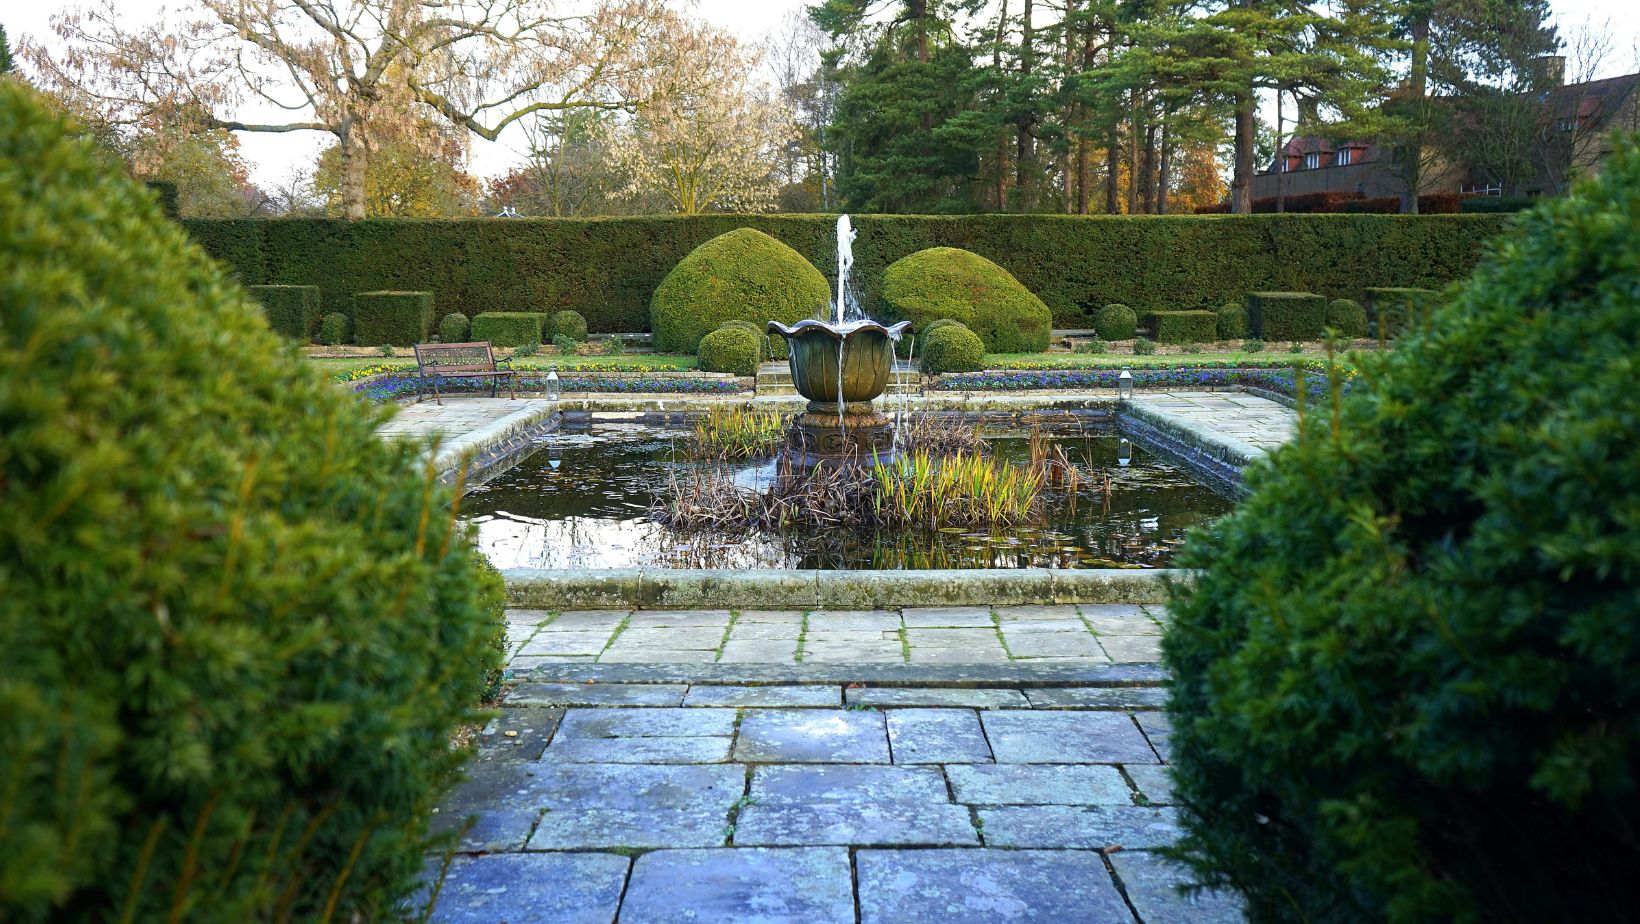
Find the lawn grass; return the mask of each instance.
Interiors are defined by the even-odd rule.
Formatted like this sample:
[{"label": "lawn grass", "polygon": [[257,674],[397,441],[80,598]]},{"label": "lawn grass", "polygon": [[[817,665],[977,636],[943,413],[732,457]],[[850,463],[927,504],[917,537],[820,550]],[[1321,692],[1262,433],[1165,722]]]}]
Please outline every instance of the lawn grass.
[{"label": "lawn grass", "polygon": [[[680,371],[696,369],[698,363],[695,356],[627,353],[618,355],[579,355],[567,357],[556,354],[541,354],[515,359],[512,363],[513,368],[527,372],[557,368],[561,373],[572,371],[596,371],[607,368],[629,371]],[[308,356],[307,361],[328,372],[336,379],[346,381],[389,370],[412,370],[416,368],[411,350],[402,350],[403,355],[388,357],[377,355],[366,356],[322,357]]]}]

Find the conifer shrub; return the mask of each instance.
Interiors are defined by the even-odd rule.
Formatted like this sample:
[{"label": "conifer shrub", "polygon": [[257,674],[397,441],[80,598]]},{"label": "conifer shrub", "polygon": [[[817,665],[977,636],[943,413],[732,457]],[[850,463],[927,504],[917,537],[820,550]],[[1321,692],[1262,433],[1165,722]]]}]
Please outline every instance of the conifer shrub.
[{"label": "conifer shrub", "polygon": [[984,343],[976,334],[960,322],[936,328],[927,334],[920,367],[923,374],[933,375],[951,372],[969,372],[982,370],[986,351]]},{"label": "conifer shrub", "polygon": [[352,327],[351,320],[346,314],[339,312],[324,315],[319,327],[318,342],[325,345],[338,345],[352,342]]},{"label": "conifer shrub", "polygon": [[546,332],[552,337],[563,336],[578,342],[585,342],[588,338],[588,327],[586,319],[578,312],[571,310],[555,312],[550,317]]},{"label": "conifer shrub", "polygon": [[938,319],[955,319],[969,328],[991,352],[1042,352],[1049,347],[1053,317],[1046,305],[1004,268],[976,253],[951,247],[934,247],[914,253],[891,264],[883,274],[882,297],[888,314],[909,321],[918,329]]},{"label": "conifer shrub", "polygon": [[1100,310],[1096,319],[1095,327],[1100,337],[1108,341],[1129,340],[1135,337],[1138,327],[1138,316],[1131,308],[1122,304],[1108,304]]},{"label": "conifer shrub", "polygon": [[1154,312],[1152,316],[1153,332],[1157,341],[1161,343],[1198,343],[1202,341],[1215,339],[1218,319],[1215,312],[1202,310]]},{"label": "conifer shrub", "polygon": [[1315,340],[1321,338],[1325,325],[1327,301],[1323,296],[1302,292],[1253,292],[1247,298],[1250,329],[1264,340]]},{"label": "conifer shrub", "polygon": [[772,319],[790,325],[814,315],[829,303],[830,291],[825,277],[799,253],[764,232],[742,227],[704,242],[677,263],[655,290],[651,302],[650,321],[657,352],[695,352],[703,337],[726,321],[738,319],[762,326]]},{"label": "conifer shrub", "polygon": [[411,346],[426,340],[433,321],[433,297],[430,291],[376,291],[356,294],[353,299],[354,307],[352,318],[355,343],[368,346],[380,345]]},{"label": "conifer shrub", "polygon": [[270,327],[280,334],[300,342],[306,342],[316,334],[321,315],[320,295],[317,286],[248,286],[245,291],[261,305]]},{"label": "conifer shrub", "polygon": [[458,312],[449,312],[441,318],[438,327],[440,341],[444,343],[455,343],[466,342],[471,329],[471,322],[465,315]]},{"label": "conifer shrub", "polygon": [[698,351],[699,368],[703,371],[710,372],[728,373],[739,376],[755,376],[761,355],[757,336],[742,327],[725,325],[701,338]]},{"label": "conifer shrub", "polygon": [[1209,884],[1227,883],[1243,891],[1252,921],[1520,922],[1629,920],[1640,903],[1635,819],[1640,818],[1640,515],[1640,391],[1634,388],[1640,345],[1640,154],[1629,141],[1571,194],[1528,213],[1446,305],[1386,353],[1364,355],[1347,395],[1336,376],[1307,414],[1298,438],[1246,472],[1250,496],[1232,513],[1190,539],[1178,565],[1197,571],[1192,585],[1174,587],[1165,655],[1174,677],[1170,706],[1175,784],[1188,833],[1181,849]]},{"label": "conifer shrub", "polygon": [[[580,343],[564,335],[554,335],[551,340],[551,344],[561,355],[575,355],[579,354]],[[537,344],[524,344],[520,349],[528,349],[530,353],[524,355],[532,355],[536,350]]]},{"label": "conifer shrub", "polygon": [[1228,303],[1217,309],[1216,324],[1216,333],[1219,340],[1231,340],[1245,338],[1249,330],[1247,309],[1239,303]]},{"label": "conifer shrub", "polygon": [[429,843],[425,816],[462,757],[450,744],[497,666],[494,613],[475,569],[477,557],[452,510],[453,491],[436,483],[415,446],[382,441],[375,432],[384,417],[333,386],[265,325],[258,307],[70,122],[18,81],[0,81],[0,421],[0,789],[0,921],[355,921],[386,919],[420,873]]},{"label": "conifer shrub", "polygon": [[1326,327],[1336,331],[1339,336],[1352,339],[1366,337],[1368,333],[1367,316],[1365,310],[1359,303],[1349,299],[1336,299],[1328,304],[1326,316]]},{"label": "conifer shrub", "polygon": [[485,341],[500,347],[539,346],[543,341],[543,326],[547,317],[543,312],[482,312],[471,320],[470,335],[475,341]]}]

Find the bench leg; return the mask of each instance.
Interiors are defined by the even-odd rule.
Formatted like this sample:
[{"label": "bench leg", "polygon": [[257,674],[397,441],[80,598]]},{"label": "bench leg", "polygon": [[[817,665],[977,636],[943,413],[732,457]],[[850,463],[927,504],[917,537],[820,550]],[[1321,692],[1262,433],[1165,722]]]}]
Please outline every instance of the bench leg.
[{"label": "bench leg", "polygon": [[442,406],[442,402],[438,382],[437,376],[435,376],[432,381],[433,392],[435,397],[435,401],[437,405]]}]

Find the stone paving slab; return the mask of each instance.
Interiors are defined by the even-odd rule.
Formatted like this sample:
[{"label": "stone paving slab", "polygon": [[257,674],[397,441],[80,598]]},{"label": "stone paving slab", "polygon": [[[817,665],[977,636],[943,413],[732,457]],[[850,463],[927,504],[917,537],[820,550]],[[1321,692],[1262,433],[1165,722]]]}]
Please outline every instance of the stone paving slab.
[{"label": "stone paving slab", "polygon": [[1135,806],[1089,806],[1028,805],[977,808],[987,846],[1022,848],[1076,848],[1100,850],[1113,845],[1128,849],[1164,847],[1176,842],[1181,833],[1172,809]]},{"label": "stone paving slab", "polygon": [[1157,763],[1156,755],[1129,716],[1123,713],[1084,711],[1009,711],[981,712],[981,719],[997,763]]},{"label": "stone paving slab", "polygon": [[694,924],[698,922],[736,922],[740,924],[853,924],[855,919],[851,868],[847,851],[840,847],[778,849],[742,848],[712,850],[661,850],[643,855],[635,861],[620,916],[621,924]]},{"label": "stone paving slab", "polygon": [[943,708],[889,710],[885,715],[893,761],[897,764],[931,764],[990,763],[992,754],[976,712],[970,710]]},{"label": "stone paving slab", "polygon": [[736,761],[758,763],[889,763],[889,752],[885,720],[881,713],[843,710],[748,710],[744,713],[734,751]]},{"label": "stone paving slab", "polygon": [[1133,919],[1096,853],[1061,851],[1010,851],[975,849],[940,850],[861,850],[857,856],[861,924],[946,924],[950,922],[1044,922],[1050,924],[1109,924]]},{"label": "stone paving slab", "polygon": [[1199,890],[1187,895],[1181,893],[1180,887],[1194,882],[1189,872],[1161,855],[1149,852],[1124,850],[1110,854],[1109,859],[1133,906],[1146,924],[1161,924],[1165,922],[1188,922],[1192,924],[1239,924],[1245,920],[1242,903],[1232,892]]},{"label": "stone paving slab", "polygon": [[821,803],[896,801],[943,803],[949,801],[945,778],[938,768],[871,765],[824,764],[792,766],[765,766],[754,768],[749,794],[752,804],[765,805],[797,805]]},{"label": "stone paving slab", "polygon": [[938,607],[906,608],[901,611],[903,623],[907,628],[940,627],[974,627],[989,628],[994,626],[993,618],[989,607],[972,606],[968,607]]},{"label": "stone paving slab", "polygon": [[1047,688],[1027,688],[1022,692],[1033,709],[1098,709],[1121,710],[1160,709],[1165,707],[1168,695],[1166,688],[1158,687],[1080,687],[1072,688],[1051,687]]},{"label": "stone paving slab", "polygon": [[1141,803],[1156,804],[1172,804],[1174,800],[1170,767],[1159,765],[1128,765],[1123,768],[1142,797]]},{"label": "stone paving slab", "polygon": [[687,684],[553,683],[526,682],[517,684],[508,693],[506,699],[509,705],[531,706],[536,705],[585,706],[622,705],[667,706],[680,706],[687,689]]},{"label": "stone paving slab", "polygon": [[1155,664],[1113,664],[1101,661],[1040,659],[1005,663],[944,664],[813,662],[786,664],[672,664],[664,663],[586,664],[567,663],[512,672],[520,687],[544,684],[570,689],[595,687],[668,685],[677,688],[679,700],[652,703],[656,705],[677,705],[688,684],[854,684],[926,687],[1063,687],[1067,685],[1109,687],[1162,684],[1169,680],[1164,668]]},{"label": "stone paving slab", "polygon": [[575,811],[548,812],[541,817],[528,843],[528,850],[580,850],[694,847],[715,847],[724,844],[728,813],[700,807],[683,809],[655,809],[639,811],[595,808]]},{"label": "stone paving slab", "polygon": [[676,764],[720,762],[728,759],[731,739],[728,735],[712,737],[638,737],[582,739],[557,737],[545,750],[542,760],[566,763]]},{"label": "stone paving slab", "polygon": [[698,685],[691,686],[683,702],[686,707],[840,707],[842,696],[841,688],[833,685],[779,686]]},{"label": "stone paving slab", "polygon": [[[626,881],[629,859],[618,855],[590,853],[529,853],[458,857],[451,862],[428,920],[437,924],[493,924],[503,921],[513,924],[607,924],[614,920]],[[425,906],[427,897],[417,898]]]},{"label": "stone paving slab", "polygon": [[709,736],[727,737],[733,734],[737,711],[727,708],[701,708],[659,707],[661,708],[612,710],[606,709],[572,708],[563,716],[558,733],[559,738],[690,737]]},{"label": "stone paving slab", "polygon": [[945,769],[956,801],[967,804],[981,805],[1132,805],[1133,793],[1117,767],[1101,765],[1059,765],[989,764],[985,765],[952,765]]},{"label": "stone paving slab", "polygon": [[1135,720],[1162,761],[1166,762],[1170,760],[1171,752],[1171,726],[1166,716],[1158,713],[1135,713]]},{"label": "stone paving slab", "polygon": [[907,845],[978,845],[979,840],[967,808],[951,804],[892,801],[834,803],[821,802],[798,805],[747,805],[739,814],[733,836],[734,845],[763,846],[856,845],[894,846]]},{"label": "stone paving slab", "polygon": [[1026,693],[1013,689],[909,688],[849,688],[844,691],[846,700],[850,705],[879,706],[936,707],[944,706],[984,709],[1009,708],[1025,708],[1029,706]]}]

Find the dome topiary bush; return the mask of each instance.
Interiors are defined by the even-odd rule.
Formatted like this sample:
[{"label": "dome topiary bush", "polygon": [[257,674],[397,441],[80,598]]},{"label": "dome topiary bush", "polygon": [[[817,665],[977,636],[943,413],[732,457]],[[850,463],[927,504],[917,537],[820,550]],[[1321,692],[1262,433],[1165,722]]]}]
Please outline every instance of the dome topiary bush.
[{"label": "dome topiary bush", "polygon": [[1100,338],[1109,341],[1133,339],[1137,335],[1138,323],[1137,314],[1128,306],[1120,304],[1110,304],[1103,307],[1098,313],[1095,326]]},{"label": "dome topiary bush", "polygon": [[976,334],[960,322],[932,329],[927,335],[920,367],[923,374],[931,375],[952,372],[965,372],[978,371],[983,368],[983,360],[986,352],[984,344]]},{"label": "dome topiary bush", "polygon": [[453,491],[436,483],[417,445],[380,440],[376,430],[388,413],[361,405],[266,327],[259,308],[84,133],[17,80],[0,86],[0,472],[0,850],[0,921],[345,921],[386,919],[420,874],[428,846],[426,814],[463,757],[451,744],[498,667],[493,584],[486,588],[471,545],[452,512]]},{"label": "dome topiary bush", "polygon": [[1232,340],[1246,338],[1249,328],[1248,312],[1244,306],[1238,303],[1229,303],[1216,310],[1216,334],[1219,340]]},{"label": "dome topiary bush", "polygon": [[588,338],[588,323],[581,314],[572,310],[564,310],[552,314],[543,332],[549,341],[555,337],[562,336],[580,342],[586,342]]},{"label": "dome topiary bush", "polygon": [[1358,302],[1340,297],[1330,302],[1326,311],[1326,326],[1335,331],[1341,337],[1353,339],[1366,337],[1368,333],[1367,315],[1365,310]]},{"label": "dome topiary bush", "polygon": [[915,252],[891,264],[884,273],[881,296],[891,314],[908,321],[918,330],[938,319],[951,319],[961,322],[980,338],[989,352],[1042,352],[1049,347],[1053,315],[1046,305],[1004,268],[977,254],[956,248],[937,247]]},{"label": "dome topiary bush", "polygon": [[1243,891],[1255,921],[1515,922],[1628,920],[1640,902],[1635,819],[1640,818],[1640,423],[1640,309],[1640,154],[1630,142],[1568,198],[1547,201],[1498,241],[1469,282],[1390,353],[1363,355],[1348,394],[1321,394],[1296,439],[1247,471],[1250,495],[1237,510],[1188,542],[1178,566],[1199,570],[1193,584],[1174,586],[1165,654],[1174,676],[1170,708],[1176,785],[1189,835],[1181,847],[1197,870]]},{"label": "dome topiary bush", "polygon": [[739,320],[731,320],[723,323],[718,329],[731,328],[743,329],[752,334],[758,343],[760,360],[770,359],[773,355],[773,343],[779,342],[783,347],[785,342],[783,337],[766,335],[766,329],[749,321]]},{"label": "dome topiary bush", "polygon": [[919,355],[925,351],[928,337],[932,332],[948,326],[962,326],[961,322],[948,318],[941,318],[929,322],[915,332],[917,351]]},{"label": "dome topiary bush", "polygon": [[699,367],[702,371],[728,373],[739,376],[755,376],[761,355],[758,338],[744,328],[735,326],[726,326],[709,333],[701,339],[698,351]]},{"label": "dome topiary bush", "polygon": [[438,329],[440,341],[444,343],[454,343],[465,342],[470,332],[471,323],[467,316],[458,312],[452,312],[444,315],[439,322]]},{"label": "dome topiary bush", "polygon": [[690,252],[664,278],[651,299],[651,328],[657,352],[695,352],[702,338],[725,321],[739,319],[761,327],[773,319],[789,325],[821,313],[830,300],[830,291],[825,277],[799,253],[765,233],[743,227],[711,239]]}]

